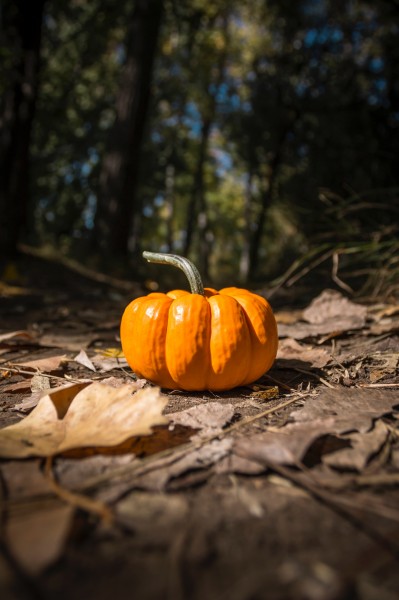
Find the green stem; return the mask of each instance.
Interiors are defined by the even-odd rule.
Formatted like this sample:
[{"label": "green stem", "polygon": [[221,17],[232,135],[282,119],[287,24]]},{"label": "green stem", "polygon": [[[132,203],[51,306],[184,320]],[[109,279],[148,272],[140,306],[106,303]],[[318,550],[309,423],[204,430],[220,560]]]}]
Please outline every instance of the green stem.
[{"label": "green stem", "polygon": [[155,253],[144,251],[142,257],[151,263],[168,264],[180,269],[184,272],[189,282],[191,290],[191,293],[195,294],[204,295],[204,290],[200,274],[197,268],[191,261],[186,258],[173,254]]}]

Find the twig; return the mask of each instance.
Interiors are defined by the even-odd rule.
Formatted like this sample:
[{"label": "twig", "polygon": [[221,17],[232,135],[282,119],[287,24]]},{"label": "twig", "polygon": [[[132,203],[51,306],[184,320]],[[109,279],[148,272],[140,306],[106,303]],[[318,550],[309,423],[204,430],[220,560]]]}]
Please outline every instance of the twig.
[{"label": "twig", "polygon": [[64,382],[82,383],[82,380],[71,378],[73,377],[59,376],[50,374],[43,372],[39,370],[30,371],[22,369],[16,367],[12,367],[6,364],[2,365],[2,369],[10,371],[17,374],[28,375],[32,377],[35,375],[40,375],[47,378],[60,380]]},{"label": "twig", "polygon": [[397,388],[399,387],[399,383],[374,383],[369,384],[360,384],[355,387],[364,388]]},{"label": "twig", "polygon": [[78,493],[72,492],[58,484],[55,478],[54,473],[52,468],[53,464],[53,457],[48,457],[46,460],[44,473],[51,488],[58,497],[74,507],[81,509],[87,512],[95,514],[101,518],[103,522],[108,524],[113,521],[113,514],[109,507],[103,503]]},{"label": "twig", "polygon": [[335,387],[326,380],[320,376],[314,373],[313,372],[298,368],[293,367],[293,370],[315,378],[325,385],[326,386],[332,389],[336,389]]},{"label": "twig", "polygon": [[18,248],[21,251],[25,254],[52,262],[58,264],[60,264],[68,269],[96,282],[114,287],[126,291],[131,291],[137,288],[137,284],[126,280],[122,280],[93,270],[83,265],[77,261],[59,254],[57,255],[53,253],[50,254],[44,249],[37,248],[23,244],[20,244]]}]

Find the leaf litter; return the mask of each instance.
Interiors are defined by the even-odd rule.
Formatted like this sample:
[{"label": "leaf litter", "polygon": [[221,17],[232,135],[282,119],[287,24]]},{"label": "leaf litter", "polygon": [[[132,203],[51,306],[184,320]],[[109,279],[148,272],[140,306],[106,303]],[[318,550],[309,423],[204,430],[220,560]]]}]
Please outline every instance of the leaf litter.
[{"label": "leaf litter", "polygon": [[[55,333],[47,328],[45,334],[32,336],[21,329],[0,336],[5,350],[11,346],[14,353],[26,343],[59,348],[59,355],[48,359],[15,358],[13,364],[4,360],[4,369],[17,363],[20,369],[32,369],[32,375],[22,381],[3,382],[2,391],[9,394],[5,410],[33,410],[24,420],[0,431],[0,452],[4,456],[24,457],[24,462],[3,460],[1,467],[8,494],[7,542],[12,553],[26,572],[37,575],[61,557],[75,518],[75,506],[54,496],[36,458],[25,458],[31,456],[54,456],[53,472],[60,485],[114,507],[116,518],[145,538],[152,539],[149,523],[155,524],[161,538],[167,545],[176,527],[183,527],[191,508],[183,494],[201,484],[208,487],[217,478],[246,475],[246,480],[236,479],[237,497],[252,518],[262,520],[269,509],[249,490],[248,481],[268,482],[273,476],[293,485],[301,485],[297,475],[313,474],[313,483],[305,494],[319,490],[319,499],[323,498],[323,481],[352,486],[354,496],[341,496],[351,508],[369,503],[375,513],[382,515],[383,507],[356,487],[356,481],[379,481],[381,485],[395,486],[399,459],[397,428],[399,399],[396,390],[365,389],[361,386],[384,382],[394,385],[398,382],[398,351],[376,351],[371,345],[376,326],[384,327],[384,335],[390,335],[397,312],[389,307],[374,310],[348,300],[341,293],[326,291],[313,301],[307,309],[288,315],[279,324],[281,341],[277,363],[271,373],[258,383],[263,390],[277,385],[286,398],[266,394],[262,404],[252,402],[246,389],[218,395],[183,396],[163,395],[144,380],[133,381],[117,348],[110,354],[95,347],[99,336],[97,331]],[[134,424],[126,419],[127,404],[140,393],[151,401],[144,403],[146,416],[152,401],[157,407],[150,422]],[[107,455],[104,450],[134,435],[137,441],[127,454]],[[84,453],[68,456],[68,452],[87,446],[104,451],[92,457]],[[52,385],[27,396],[38,381]],[[35,474],[21,471],[18,476],[18,465],[34,465]],[[342,506],[337,495],[327,497],[331,505]],[[25,530],[30,530],[30,553],[27,549]],[[385,518],[396,518],[392,511],[385,510]],[[17,508],[23,500],[25,509],[20,516]],[[51,498],[53,513],[49,512],[46,502]],[[76,369],[85,368],[85,381]],[[35,558],[32,549],[36,544],[39,548]],[[182,502],[173,500],[177,491]],[[129,402],[123,394],[129,389]],[[109,371],[114,377],[103,379]],[[328,390],[323,380],[334,388]],[[270,404],[270,414],[263,414]]]}]

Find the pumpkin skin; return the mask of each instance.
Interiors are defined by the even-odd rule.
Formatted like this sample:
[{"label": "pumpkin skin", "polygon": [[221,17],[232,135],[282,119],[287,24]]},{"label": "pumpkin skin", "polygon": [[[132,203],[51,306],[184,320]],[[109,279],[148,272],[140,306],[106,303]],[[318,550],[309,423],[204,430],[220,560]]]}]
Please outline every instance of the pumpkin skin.
[{"label": "pumpkin skin", "polygon": [[167,293],[152,293],[134,300],[126,308],[122,317],[120,334],[123,352],[129,365],[136,374],[149,380],[164,388],[192,391],[208,390],[221,391],[248,384],[254,381],[270,369],[276,357],[278,344],[277,326],[271,307],[263,297],[240,288],[230,287],[218,291],[206,287],[203,295],[176,289]]}]

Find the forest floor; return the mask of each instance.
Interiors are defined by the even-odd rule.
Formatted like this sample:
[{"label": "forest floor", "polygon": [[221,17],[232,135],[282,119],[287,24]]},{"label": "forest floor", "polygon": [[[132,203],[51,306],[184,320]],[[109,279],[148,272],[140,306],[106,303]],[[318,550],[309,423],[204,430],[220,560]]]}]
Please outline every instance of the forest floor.
[{"label": "forest floor", "polygon": [[[8,282],[0,283],[0,422],[1,521],[0,596],[3,600],[45,599],[230,600],[292,599],[317,600],[393,600],[399,597],[399,309],[396,301],[361,305],[327,289],[305,307],[277,308],[280,339],[279,357],[270,372],[252,386],[221,393],[160,392],[145,380],[136,380],[120,354],[118,331],[122,310],[133,297],[145,293],[137,283],[130,291],[94,281],[61,266],[26,257]],[[151,415],[132,414],[132,397],[139,404],[142,397],[151,407]],[[129,404],[123,400],[128,389]]]}]

